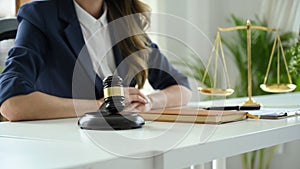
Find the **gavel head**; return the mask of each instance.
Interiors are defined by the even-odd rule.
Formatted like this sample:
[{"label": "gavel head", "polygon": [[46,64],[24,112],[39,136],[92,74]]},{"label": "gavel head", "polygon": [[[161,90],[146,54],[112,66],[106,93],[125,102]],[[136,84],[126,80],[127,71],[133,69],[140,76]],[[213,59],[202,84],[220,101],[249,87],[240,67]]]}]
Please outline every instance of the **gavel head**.
[{"label": "gavel head", "polygon": [[122,86],[123,81],[121,77],[117,76],[107,76],[103,81],[104,103],[100,108],[99,110],[103,112],[104,111],[110,114],[115,114],[120,112],[124,110],[125,106],[125,97],[123,85]]}]

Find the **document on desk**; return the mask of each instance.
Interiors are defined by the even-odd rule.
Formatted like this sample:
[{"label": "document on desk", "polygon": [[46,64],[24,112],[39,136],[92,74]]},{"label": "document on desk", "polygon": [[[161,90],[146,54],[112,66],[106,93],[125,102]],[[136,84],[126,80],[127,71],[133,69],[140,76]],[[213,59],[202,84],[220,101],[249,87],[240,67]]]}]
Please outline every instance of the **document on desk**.
[{"label": "document on desk", "polygon": [[[300,108],[262,108],[259,110],[248,111],[249,114],[253,115],[254,119],[256,117],[258,119],[280,119],[289,117],[294,116],[300,115]],[[251,117],[250,115],[249,117]]]},{"label": "document on desk", "polygon": [[243,111],[229,110],[209,110],[190,108],[185,108],[187,107],[183,108],[177,108],[161,109],[157,109],[146,112],[139,113],[145,120],[150,121],[172,122],[177,122],[196,123],[200,123],[205,124],[203,123],[212,124],[219,124],[237,121],[244,120],[247,118],[247,112]]}]

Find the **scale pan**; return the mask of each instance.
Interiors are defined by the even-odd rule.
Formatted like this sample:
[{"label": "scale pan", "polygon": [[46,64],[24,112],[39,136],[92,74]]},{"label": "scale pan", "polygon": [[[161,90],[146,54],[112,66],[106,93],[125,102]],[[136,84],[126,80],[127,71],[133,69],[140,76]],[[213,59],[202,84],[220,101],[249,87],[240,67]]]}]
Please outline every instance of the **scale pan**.
[{"label": "scale pan", "polygon": [[279,93],[290,92],[294,90],[295,90],[296,86],[295,84],[272,84],[268,85],[264,84],[261,84],[260,87],[263,91],[273,93]]},{"label": "scale pan", "polygon": [[206,95],[210,95],[223,96],[228,96],[234,93],[234,90],[233,89],[229,89],[215,88],[206,88],[198,87],[199,92]]}]

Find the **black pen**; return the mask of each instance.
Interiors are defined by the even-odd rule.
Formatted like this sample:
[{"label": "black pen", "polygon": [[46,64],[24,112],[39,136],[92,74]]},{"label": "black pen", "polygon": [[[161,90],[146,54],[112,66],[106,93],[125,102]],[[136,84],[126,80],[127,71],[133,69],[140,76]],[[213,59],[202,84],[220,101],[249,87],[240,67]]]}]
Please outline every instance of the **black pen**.
[{"label": "black pen", "polygon": [[257,106],[239,106],[239,110],[260,110],[261,105],[260,107],[259,105]]},{"label": "black pen", "polygon": [[210,110],[260,110],[260,106],[212,106],[214,107],[209,107],[203,109]]}]

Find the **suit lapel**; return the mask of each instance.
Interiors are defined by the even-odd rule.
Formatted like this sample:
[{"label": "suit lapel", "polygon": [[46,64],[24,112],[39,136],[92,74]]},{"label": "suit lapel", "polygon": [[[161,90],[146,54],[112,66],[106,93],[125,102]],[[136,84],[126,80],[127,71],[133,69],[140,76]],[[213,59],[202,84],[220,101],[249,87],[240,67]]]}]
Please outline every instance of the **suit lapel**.
[{"label": "suit lapel", "polygon": [[58,5],[59,11],[59,17],[63,20],[68,24],[64,31],[67,40],[71,47],[75,57],[79,63],[79,69],[82,69],[88,76],[93,83],[96,84],[96,88],[100,91],[102,91],[102,83],[98,84],[95,83],[95,78],[97,82],[101,82],[102,80],[98,78],[93,68],[92,62],[85,44],[79,21],[78,22],[77,16],[75,10],[74,4],[72,0],[60,0],[58,1],[59,7]]},{"label": "suit lapel", "polygon": [[74,4],[72,0],[62,0],[64,1],[59,0],[58,3],[59,14],[58,14],[61,20],[65,21],[67,24],[64,30],[65,35],[67,40],[71,47],[73,52],[74,53],[76,58],[80,53],[80,52],[84,45],[85,44],[84,41],[81,29],[75,10]]},{"label": "suit lapel", "polygon": [[117,75],[118,75],[124,80],[126,79],[128,72],[128,65],[124,59],[124,58],[119,47],[117,43],[120,42],[121,39],[117,37],[120,36],[117,34],[121,32],[117,32],[119,28],[120,29],[122,29],[117,27],[121,26],[117,23],[113,21],[111,21],[111,19],[108,14],[109,27],[109,31],[111,39],[111,40],[113,47],[113,51],[115,62],[115,63],[117,70],[116,69]]},{"label": "suit lapel", "polygon": [[65,36],[66,34],[66,39],[67,39],[74,53],[76,58],[81,54],[82,53],[80,53],[85,44],[83,38],[79,24],[80,23],[75,23],[78,21],[74,20],[73,22],[68,25],[68,27],[64,30]]},{"label": "suit lapel", "polygon": [[116,44],[114,47],[113,45],[113,50],[115,61],[116,68],[117,74],[118,75],[124,80],[126,79],[128,72],[128,66],[126,62],[122,56],[120,49]]}]

